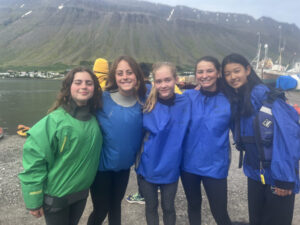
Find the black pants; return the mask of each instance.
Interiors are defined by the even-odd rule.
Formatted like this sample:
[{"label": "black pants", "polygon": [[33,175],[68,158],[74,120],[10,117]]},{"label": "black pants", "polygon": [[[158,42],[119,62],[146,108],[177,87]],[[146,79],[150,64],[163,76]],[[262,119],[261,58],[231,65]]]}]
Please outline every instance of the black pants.
[{"label": "black pants", "polygon": [[174,203],[178,185],[178,180],[174,183],[168,184],[156,184],[146,181],[143,177],[138,175],[138,181],[141,193],[145,199],[145,208],[146,220],[148,225],[159,225],[158,204],[158,187],[160,187],[161,195],[161,204],[163,213],[163,217],[164,225],[175,225],[176,221],[176,216],[175,207]]},{"label": "black pants", "polygon": [[86,203],[87,199],[83,199],[76,202],[61,209],[57,209],[53,211],[51,207],[44,205],[44,212],[45,220],[47,225],[77,225],[83,213]]},{"label": "black pants", "polygon": [[248,179],[248,201],[249,217],[250,225],[291,225],[293,216],[295,194],[283,197],[276,195],[272,193],[270,185],[263,185],[262,183],[249,178]]},{"label": "black pants", "polygon": [[110,225],[121,225],[121,202],[125,194],[129,178],[130,169],[116,172],[112,171],[98,171],[95,179],[90,189],[93,206],[94,207],[93,211],[90,215],[88,221],[88,225],[97,225],[102,224],[108,214],[108,220]]},{"label": "black pants", "polygon": [[183,186],[186,196],[188,204],[188,214],[190,225],[201,225],[201,207],[202,201],[201,188],[200,184],[203,183],[209,202],[211,211],[213,216],[215,220],[218,225],[232,225],[228,214],[227,207],[227,179],[216,179],[197,175],[183,171],[182,170],[181,177]]}]

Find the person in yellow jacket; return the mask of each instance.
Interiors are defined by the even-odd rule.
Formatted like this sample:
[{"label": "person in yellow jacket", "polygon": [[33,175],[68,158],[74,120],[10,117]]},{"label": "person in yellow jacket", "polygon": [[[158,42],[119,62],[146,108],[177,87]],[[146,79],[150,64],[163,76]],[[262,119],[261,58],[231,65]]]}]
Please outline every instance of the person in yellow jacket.
[{"label": "person in yellow jacket", "polygon": [[107,60],[103,58],[97,58],[94,63],[93,70],[94,74],[96,75],[99,82],[100,87],[101,85],[102,90],[105,89],[106,84],[108,76],[109,69],[109,65]]}]

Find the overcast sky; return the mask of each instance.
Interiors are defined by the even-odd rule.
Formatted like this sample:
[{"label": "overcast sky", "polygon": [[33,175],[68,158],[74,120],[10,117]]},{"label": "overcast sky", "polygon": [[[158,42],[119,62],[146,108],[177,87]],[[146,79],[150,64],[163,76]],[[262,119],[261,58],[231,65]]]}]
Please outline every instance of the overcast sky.
[{"label": "overcast sky", "polygon": [[216,12],[227,12],[247,14],[257,19],[262,16],[270,17],[280,22],[287,22],[296,24],[300,29],[300,0],[146,0],[144,1],[156,2],[173,6],[178,5],[182,5],[203,10],[211,11]]}]

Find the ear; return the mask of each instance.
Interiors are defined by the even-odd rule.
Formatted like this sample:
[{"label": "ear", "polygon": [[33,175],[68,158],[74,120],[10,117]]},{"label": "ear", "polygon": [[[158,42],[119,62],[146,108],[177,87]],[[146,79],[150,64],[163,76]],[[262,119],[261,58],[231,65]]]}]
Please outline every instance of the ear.
[{"label": "ear", "polygon": [[248,77],[250,75],[251,71],[251,66],[249,64],[246,69],[246,76]]},{"label": "ear", "polygon": [[178,83],[179,79],[178,74],[175,78],[176,83]]}]

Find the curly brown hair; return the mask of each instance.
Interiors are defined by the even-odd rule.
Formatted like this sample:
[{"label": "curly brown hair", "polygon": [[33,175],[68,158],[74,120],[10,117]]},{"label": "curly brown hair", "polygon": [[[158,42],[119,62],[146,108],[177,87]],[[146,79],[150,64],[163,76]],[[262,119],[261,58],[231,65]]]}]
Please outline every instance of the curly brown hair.
[{"label": "curly brown hair", "polygon": [[53,105],[48,111],[48,113],[49,113],[55,110],[62,105],[66,105],[70,104],[71,99],[71,93],[70,89],[76,73],[81,72],[85,72],[89,73],[94,83],[94,93],[91,99],[89,99],[87,104],[89,105],[91,113],[95,113],[97,110],[102,108],[102,91],[96,76],[95,75],[92,71],[86,68],[82,67],[77,67],[68,72],[62,82],[62,86],[59,93],[58,92],[57,98]]}]

